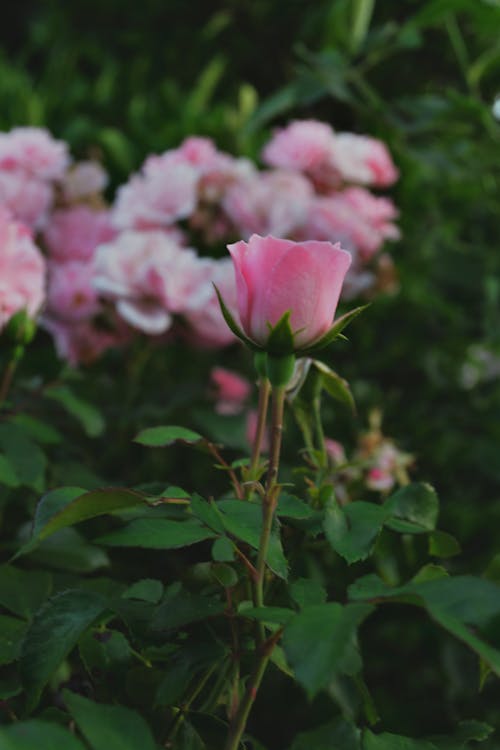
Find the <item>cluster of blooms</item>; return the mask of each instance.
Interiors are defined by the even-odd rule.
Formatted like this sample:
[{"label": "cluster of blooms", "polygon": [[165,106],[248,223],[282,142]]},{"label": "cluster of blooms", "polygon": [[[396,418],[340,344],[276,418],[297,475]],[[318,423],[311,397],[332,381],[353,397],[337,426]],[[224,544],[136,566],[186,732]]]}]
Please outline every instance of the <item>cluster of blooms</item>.
[{"label": "cluster of blooms", "polygon": [[370,415],[369,422],[369,430],[361,434],[358,440],[358,444],[351,457],[347,457],[344,447],[337,441],[330,439],[325,440],[327,451],[335,478],[335,486],[336,494],[340,502],[345,503],[350,502],[357,486],[361,485],[373,491],[386,494],[397,485],[404,485],[408,483],[408,469],[415,463],[412,455],[400,450],[391,439],[385,436],[381,430],[381,413],[375,409]]},{"label": "cluster of blooms", "polygon": [[[335,133],[329,125],[311,120],[294,122],[275,133],[261,155],[266,168],[260,170],[249,160],[235,158],[218,150],[210,139],[190,136],[179,147],[147,158],[139,173],[118,189],[114,203],[108,207],[101,196],[108,179],[100,166],[91,162],[71,163],[66,145],[39,128],[18,128],[0,135],[0,205],[37,235],[37,241],[47,255],[46,299],[41,323],[53,334],[59,354],[73,364],[94,360],[105,348],[128,340],[135,330],[154,337],[177,330],[199,345],[224,346],[235,340],[221,316],[213,284],[217,285],[231,311],[237,316],[234,273],[230,259],[203,257],[190,245],[202,243],[206,250],[235,240],[248,238],[253,233],[283,237],[298,241],[313,239],[341,242],[353,259],[342,293],[346,298],[394,283],[390,257],[378,253],[384,242],[399,237],[394,221],[398,213],[390,198],[377,196],[367,188],[385,188],[397,180],[397,171],[384,144],[374,139],[347,133]],[[24,301],[30,311],[41,304],[39,297]]]}]

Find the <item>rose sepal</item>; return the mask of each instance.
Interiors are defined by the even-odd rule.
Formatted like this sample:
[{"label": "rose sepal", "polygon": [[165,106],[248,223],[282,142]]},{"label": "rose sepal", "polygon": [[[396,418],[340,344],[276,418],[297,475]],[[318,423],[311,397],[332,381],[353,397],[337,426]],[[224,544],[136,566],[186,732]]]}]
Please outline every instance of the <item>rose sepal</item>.
[{"label": "rose sepal", "polygon": [[290,319],[291,311],[287,310],[273,327],[268,321],[269,336],[264,348],[268,354],[279,357],[292,354],[295,350],[294,341],[294,336],[290,324]]},{"label": "rose sepal", "polygon": [[264,349],[246,336],[238,325],[225,303],[219,290],[215,284],[213,284],[215,289],[222,314],[226,323],[235,336],[239,338],[246,346],[256,352],[262,352]]},{"label": "rose sepal", "polygon": [[336,339],[340,337],[345,338],[340,332],[355,318],[369,306],[368,304],[353,309],[336,320],[331,328],[320,338],[309,346],[300,350],[301,355],[309,355],[318,351],[324,348],[330,344]]}]

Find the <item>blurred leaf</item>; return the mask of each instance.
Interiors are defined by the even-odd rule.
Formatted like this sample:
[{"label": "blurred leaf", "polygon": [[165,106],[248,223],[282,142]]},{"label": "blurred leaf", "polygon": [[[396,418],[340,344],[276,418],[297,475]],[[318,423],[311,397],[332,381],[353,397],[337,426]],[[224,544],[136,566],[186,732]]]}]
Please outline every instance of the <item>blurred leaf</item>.
[{"label": "blurred leaf", "polygon": [[122,597],[130,599],[137,599],[153,603],[158,603],[162,597],[163,591],[163,585],[161,581],[154,579],[142,579],[133,584],[122,593]]},{"label": "blurred leaf", "polygon": [[437,750],[436,746],[432,743],[426,740],[417,740],[402,736],[385,732],[378,735],[373,734],[370,730],[364,730],[363,737],[363,750]]},{"label": "blurred leaf", "polygon": [[32,570],[26,571],[7,564],[0,567],[0,605],[17,615],[26,619],[30,618],[48,596],[52,586],[52,576],[44,571]]},{"label": "blurred leaf", "polygon": [[22,641],[26,630],[26,623],[19,619],[2,614],[0,617],[0,665],[4,665],[17,660],[20,654]]},{"label": "blurred leaf", "polygon": [[28,437],[23,429],[17,425],[11,424],[0,424],[0,448],[7,459],[0,464],[0,470],[3,475],[3,482],[9,486],[16,486],[16,478],[19,484],[28,486],[38,491],[43,491],[45,473],[47,462],[45,455],[38,446]]},{"label": "blurred leaf", "polygon": [[442,558],[447,558],[455,556],[461,552],[461,548],[459,543],[452,535],[442,531],[434,530],[429,536],[429,554]]},{"label": "blurred leaf", "polygon": [[179,426],[157,426],[142,430],[134,439],[135,442],[150,447],[166,447],[178,441],[191,445],[196,445],[207,441],[199,434],[189,429]]},{"label": "blurred leaf", "polygon": [[122,706],[98,704],[82,696],[65,690],[64,699],[80,730],[93,750],[138,750],[156,750],[157,747],[150,729],[143,718],[136,712]]},{"label": "blurred leaf", "polygon": [[98,410],[92,405],[76,396],[69,387],[61,385],[48,388],[44,391],[44,395],[48,398],[58,402],[67,412],[78,420],[86,433],[90,437],[96,437],[102,434],[105,428],[104,420]]},{"label": "blurred leaf", "polygon": [[351,723],[341,719],[338,719],[327,724],[322,725],[314,729],[299,733],[292,744],[289,750],[333,750],[362,750],[361,741],[361,731]]},{"label": "blurred leaf", "polygon": [[68,730],[62,726],[37,719],[18,722],[10,726],[0,728],[0,749],[5,750],[46,750],[85,750],[84,745]]},{"label": "blurred leaf", "polygon": [[151,626],[156,631],[177,629],[191,623],[200,621],[223,614],[227,604],[215,598],[191,593],[184,590],[180,590],[167,597],[156,611]]},{"label": "blurred leaf", "polygon": [[301,609],[309,605],[316,605],[325,603],[327,599],[327,593],[325,589],[319,582],[314,579],[306,578],[300,578],[290,583],[290,595],[295,602]]},{"label": "blurred leaf", "polygon": [[84,590],[69,590],[58,594],[46,602],[36,614],[34,619],[27,631],[23,644],[20,663],[20,671],[27,697],[27,710],[31,710],[37,705],[42,689],[74,647],[82,634],[105,610],[106,604],[102,597]]},{"label": "blurred leaf", "polygon": [[413,483],[399,489],[386,500],[383,506],[393,517],[385,524],[390,528],[403,533],[414,533],[420,531],[431,531],[435,529],[439,510],[439,502],[433,486],[423,483]]},{"label": "blurred leaf", "polygon": [[60,530],[38,544],[27,553],[30,563],[59,569],[66,572],[70,571],[78,573],[89,573],[109,565],[109,559],[106,552],[100,548],[87,542],[83,536],[74,528],[70,527]]}]

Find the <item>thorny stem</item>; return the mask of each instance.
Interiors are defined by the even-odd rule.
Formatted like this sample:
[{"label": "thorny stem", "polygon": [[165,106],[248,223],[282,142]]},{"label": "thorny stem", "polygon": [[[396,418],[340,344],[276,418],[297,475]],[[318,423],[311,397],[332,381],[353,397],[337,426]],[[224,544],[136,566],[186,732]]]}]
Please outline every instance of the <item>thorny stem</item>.
[{"label": "thorny stem", "polygon": [[[257,562],[257,576],[254,586],[254,601],[256,606],[262,606],[264,602],[264,584],[266,560],[274,515],[278,500],[279,488],[277,481],[282,439],[284,405],[285,401],[285,387],[273,387],[272,399],[271,448],[265,492],[262,503],[263,520]],[[281,636],[281,630],[274,634],[271,639],[265,641],[265,633],[263,624],[259,622],[257,649],[256,648],[257,660],[254,670],[249,680],[246,692],[231,723],[226,746],[226,750],[237,750],[250,712],[269,660],[274,647]]]},{"label": "thorny stem", "polygon": [[[256,433],[254,438],[250,465],[249,470],[249,478],[254,481],[257,477],[263,440],[266,426],[269,399],[271,388],[269,380],[262,377],[259,382],[259,395]],[[247,495],[251,494],[251,488],[248,489]]]}]

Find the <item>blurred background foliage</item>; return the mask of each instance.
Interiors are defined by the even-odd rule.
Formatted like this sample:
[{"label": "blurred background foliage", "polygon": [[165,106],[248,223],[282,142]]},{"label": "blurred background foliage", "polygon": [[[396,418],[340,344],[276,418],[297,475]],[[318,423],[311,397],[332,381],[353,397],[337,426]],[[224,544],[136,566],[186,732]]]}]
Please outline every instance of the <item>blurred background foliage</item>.
[{"label": "blurred background foliage", "polygon": [[[500,127],[490,110],[500,87],[500,2],[493,0],[292,0],[285,3],[266,0],[177,0],[36,2],[32,0],[6,1],[0,35],[0,129],[26,124],[45,126],[69,143],[75,155],[100,154],[116,185],[139,166],[146,154],[176,146],[183,137],[194,133],[212,136],[221,148],[255,157],[272,128],[294,118],[316,117],[338,129],[370,134],[386,141],[402,174],[392,193],[401,213],[402,239],[392,250],[401,283],[397,294],[378,297],[367,313],[349,331],[350,342],[328,353],[329,363],[351,381],[358,405],[357,423],[339,408],[326,407],[327,434],[351,443],[373,406],[384,409],[384,431],[417,457],[416,475],[436,485],[443,504],[441,527],[459,537],[464,553],[449,564],[451,569],[500,576],[498,533],[500,521],[500,381],[495,374],[495,357],[500,356],[500,257],[499,246]],[[139,448],[126,468],[118,461],[136,426],[174,418],[189,422],[188,406],[204,394],[198,373],[208,371],[216,356],[172,349],[167,353],[153,349],[143,365],[132,364],[127,385],[117,385],[112,359],[80,384],[86,399],[100,406],[119,434],[104,433],[101,454],[84,444],[87,471],[126,482],[146,481],[159,466],[139,458]],[[470,692],[479,679],[473,662],[460,646],[428,637],[427,647],[435,660],[435,671],[414,661],[419,622],[404,622],[408,640],[399,646],[398,664],[409,662],[408,703],[405,709],[386,699],[392,678],[375,660],[367,680],[379,683],[377,698],[391,729],[419,733],[438,729],[459,709],[477,718],[498,719],[498,690],[487,684],[482,697]],[[388,653],[395,637],[389,619],[368,634],[370,653]],[[243,353],[230,350],[218,357],[225,366],[246,365]],[[83,482],[66,468],[54,477],[54,483]],[[144,399],[145,393],[158,395],[160,381],[168,397]],[[450,694],[440,693],[443,675]],[[24,370],[30,374],[30,356]]]}]

